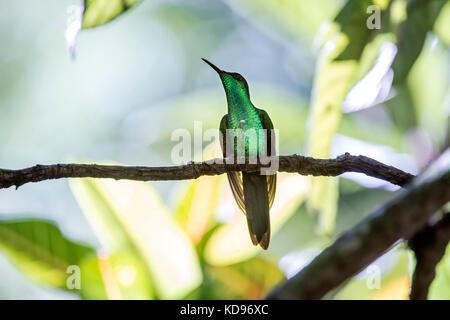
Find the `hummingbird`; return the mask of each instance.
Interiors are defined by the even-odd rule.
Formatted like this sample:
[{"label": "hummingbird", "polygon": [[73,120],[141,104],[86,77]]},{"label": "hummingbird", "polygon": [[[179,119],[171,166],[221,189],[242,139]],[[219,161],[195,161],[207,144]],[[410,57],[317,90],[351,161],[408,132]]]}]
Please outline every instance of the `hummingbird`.
[{"label": "hummingbird", "polygon": [[[223,116],[220,122],[220,131],[222,136],[221,143],[224,158],[231,155],[227,155],[227,130],[240,131],[254,130],[266,134],[258,135],[258,144],[245,142],[245,156],[257,156],[263,147],[270,157],[273,150],[271,132],[273,128],[273,124],[267,112],[254,106],[250,99],[249,88],[246,80],[239,73],[223,71],[206,59],[201,58],[218,73],[226,94],[228,113]],[[272,206],[275,197],[276,183],[277,179],[276,174],[264,175],[258,171],[254,172],[231,172],[226,174],[234,197],[240,210],[246,215],[248,228],[251,240],[254,245],[259,245],[264,249],[268,249],[270,238],[270,220],[269,211]],[[233,138],[233,152],[239,153],[236,143]]]}]

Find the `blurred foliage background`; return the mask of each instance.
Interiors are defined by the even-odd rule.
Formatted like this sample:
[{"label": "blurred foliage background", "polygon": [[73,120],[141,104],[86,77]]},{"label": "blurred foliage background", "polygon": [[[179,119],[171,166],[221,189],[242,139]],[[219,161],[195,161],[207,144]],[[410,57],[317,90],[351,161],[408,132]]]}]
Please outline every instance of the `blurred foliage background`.
[{"label": "blurred foliage background", "polygon": [[[40,1],[18,0],[0,2],[0,109],[0,168],[14,168],[73,161],[135,165],[171,165],[172,132],[179,127],[193,131],[195,121],[202,121],[202,129],[217,128],[227,105],[219,79],[199,58],[206,57],[224,69],[241,73],[248,80],[254,105],[267,110],[280,134],[280,154],[306,154],[327,159],[346,152],[365,155],[415,174],[445,148],[450,106],[450,2],[443,0],[368,0],[354,1],[324,0],[308,1],[286,0],[187,0],[110,1],[89,0],[78,40],[73,5],[80,6],[81,1],[55,0]],[[194,181],[160,182],[145,183],[104,179],[53,180],[0,191],[0,299],[262,299],[274,285],[296,273],[316,255],[375,208],[395,196],[399,190],[388,183],[357,174],[346,174],[338,178],[313,178],[280,173],[276,199],[271,213],[273,236],[268,252],[251,246],[244,217],[237,209],[224,176],[202,177]],[[415,258],[404,243],[400,243],[327,297],[331,299],[406,299]],[[450,253],[448,249],[431,287],[429,298],[450,299]],[[80,266],[82,288],[73,290],[67,287],[68,265]],[[369,5],[380,7],[381,29],[366,28]],[[205,142],[203,155],[195,154],[195,161],[218,156],[218,147]],[[381,276],[379,285],[370,285],[374,270]],[[72,60],[63,37],[68,27],[69,50],[77,56]]]}]

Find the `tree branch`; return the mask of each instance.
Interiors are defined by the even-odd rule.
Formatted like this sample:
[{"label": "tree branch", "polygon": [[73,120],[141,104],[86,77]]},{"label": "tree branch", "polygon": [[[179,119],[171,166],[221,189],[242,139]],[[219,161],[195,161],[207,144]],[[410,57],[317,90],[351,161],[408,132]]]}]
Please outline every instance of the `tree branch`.
[{"label": "tree branch", "polygon": [[268,299],[319,299],[332,289],[339,285],[348,278],[362,270],[400,239],[409,239],[426,224],[432,215],[450,200],[450,170],[448,164],[441,169],[441,174],[425,181],[420,184],[414,183],[410,188],[382,207],[377,210],[353,228],[342,235],[329,247],[324,250],[308,265],[293,277],[273,290],[269,295]]},{"label": "tree branch", "polygon": [[427,299],[429,287],[435,276],[435,270],[436,266],[445,254],[446,248],[450,240],[450,213],[446,213],[442,219],[433,225],[429,225],[419,232],[409,241],[409,245],[415,253],[416,259],[416,265],[414,273],[410,295],[410,300],[423,300]]},{"label": "tree branch", "polygon": [[[227,172],[238,171],[253,171],[265,166],[258,164],[224,164],[222,159],[213,159],[199,163],[190,163],[185,165],[165,167],[140,167],[89,164],[68,164],[40,165],[18,170],[0,169],[0,189],[13,186],[17,188],[25,183],[64,178],[106,178],[136,180],[142,181],[195,179],[204,175],[219,175]],[[347,153],[334,159],[317,159],[296,155],[275,157],[272,159],[280,161],[278,171],[283,172],[298,173],[303,175],[324,176],[337,176],[346,172],[357,172],[381,179],[400,186],[405,186],[415,177],[394,167],[386,165],[375,160],[364,156],[353,156]]]}]

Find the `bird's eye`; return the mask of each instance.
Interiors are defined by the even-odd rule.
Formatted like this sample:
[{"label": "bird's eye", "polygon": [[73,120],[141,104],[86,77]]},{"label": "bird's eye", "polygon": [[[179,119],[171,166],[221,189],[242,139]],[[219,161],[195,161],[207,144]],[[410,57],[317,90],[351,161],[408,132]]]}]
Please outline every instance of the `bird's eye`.
[{"label": "bird's eye", "polygon": [[233,73],[232,75],[234,79],[238,80],[239,81],[243,81],[244,79],[241,75],[237,73]]}]

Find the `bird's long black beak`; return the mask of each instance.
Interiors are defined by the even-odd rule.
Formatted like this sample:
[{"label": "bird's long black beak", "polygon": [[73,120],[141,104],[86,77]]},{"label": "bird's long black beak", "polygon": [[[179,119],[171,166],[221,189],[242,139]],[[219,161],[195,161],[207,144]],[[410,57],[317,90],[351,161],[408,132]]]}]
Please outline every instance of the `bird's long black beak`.
[{"label": "bird's long black beak", "polygon": [[223,73],[223,70],[220,69],[212,63],[207,60],[203,58],[202,59],[202,60],[212,67],[215,71],[219,74]]}]

